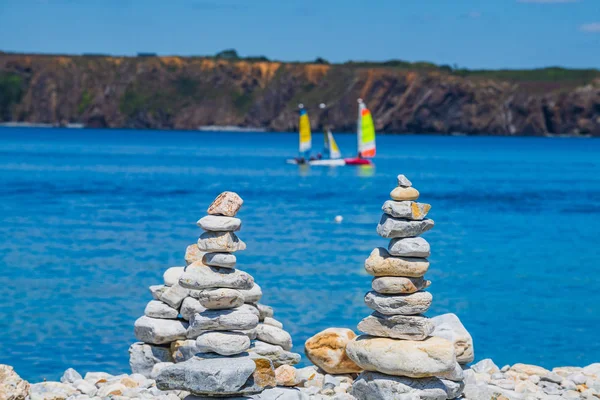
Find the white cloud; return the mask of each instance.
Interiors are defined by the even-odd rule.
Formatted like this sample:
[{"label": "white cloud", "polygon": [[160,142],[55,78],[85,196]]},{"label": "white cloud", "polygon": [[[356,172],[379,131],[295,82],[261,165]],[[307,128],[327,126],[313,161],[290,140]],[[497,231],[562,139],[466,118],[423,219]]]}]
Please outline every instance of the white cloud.
[{"label": "white cloud", "polygon": [[581,1],[579,0],[517,0],[518,2],[523,3],[529,3],[546,4],[550,4],[569,3],[575,3]]},{"label": "white cloud", "polygon": [[600,33],[600,22],[596,22],[594,23],[590,23],[581,25],[579,28],[581,31],[585,32]]}]

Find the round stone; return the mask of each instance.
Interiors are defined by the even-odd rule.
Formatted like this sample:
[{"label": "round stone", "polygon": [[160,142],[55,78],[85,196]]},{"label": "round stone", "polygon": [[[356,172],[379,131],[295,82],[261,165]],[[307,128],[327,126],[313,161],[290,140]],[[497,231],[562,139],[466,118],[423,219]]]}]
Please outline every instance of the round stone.
[{"label": "round stone", "polygon": [[369,274],[377,277],[382,276],[422,277],[427,271],[430,264],[427,259],[423,258],[405,257],[397,257],[391,256],[385,248],[377,248],[372,251],[369,257],[365,262],[365,269]]},{"label": "round stone", "polygon": [[400,201],[408,201],[417,200],[419,197],[419,192],[415,188],[411,187],[396,187],[391,191],[390,195],[393,200]]},{"label": "round stone", "polygon": [[430,285],[430,281],[426,280],[422,277],[415,278],[386,276],[382,277],[377,277],[372,280],[372,288],[377,292],[383,294],[407,294],[414,293],[427,287]]}]

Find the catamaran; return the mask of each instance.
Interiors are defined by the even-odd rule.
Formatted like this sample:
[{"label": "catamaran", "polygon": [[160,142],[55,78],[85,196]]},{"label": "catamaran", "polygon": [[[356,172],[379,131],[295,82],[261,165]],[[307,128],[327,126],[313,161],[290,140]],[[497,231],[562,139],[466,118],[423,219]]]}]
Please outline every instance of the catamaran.
[{"label": "catamaran", "polygon": [[308,165],[315,166],[341,166],[345,165],[345,161],[341,157],[341,153],[337,144],[330,129],[328,127],[324,133],[324,156],[327,157],[323,159],[311,160]]},{"label": "catamaran", "polygon": [[309,118],[306,110],[303,104],[299,104],[299,157],[292,159],[288,159],[286,163],[293,164],[304,164],[308,163],[312,146],[312,138]]},{"label": "catamaran", "polygon": [[358,98],[358,105],[357,135],[358,151],[358,156],[354,158],[348,158],[344,159],[346,165],[373,165],[372,161],[368,159],[375,157],[376,152],[375,131],[372,115],[362,99]]}]

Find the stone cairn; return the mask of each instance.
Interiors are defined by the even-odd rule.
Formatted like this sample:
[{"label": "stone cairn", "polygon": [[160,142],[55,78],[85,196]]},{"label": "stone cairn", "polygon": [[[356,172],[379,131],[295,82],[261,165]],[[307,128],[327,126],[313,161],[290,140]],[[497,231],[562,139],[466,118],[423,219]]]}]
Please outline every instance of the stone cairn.
[{"label": "stone cairn", "polygon": [[365,262],[365,270],[373,277],[372,290],[365,295],[365,304],[375,311],[359,323],[358,330],[364,333],[347,344],[346,351],[348,357],[364,370],[352,385],[351,394],[358,399],[390,398],[409,393],[422,393],[427,399],[431,396],[450,399],[458,397],[462,391],[463,370],[458,363],[453,343],[445,338],[434,336],[435,323],[424,315],[431,305],[432,295],[425,290],[431,282],[423,278],[429,267],[430,247],[428,241],[418,236],[434,227],[434,220],[425,218],[431,205],[415,202],[420,195],[404,175],[398,175],[398,186],[391,191],[391,198],[381,207],[384,213],[377,227],[377,234],[391,240],[387,249],[377,247]]},{"label": "stone cairn", "polygon": [[204,216],[196,223],[205,231],[195,244],[188,246],[185,256],[186,267],[172,267],[164,273],[164,285],[150,286],[153,299],[148,303],[144,315],[135,322],[135,334],[139,342],[130,347],[130,364],[132,371],[156,380],[161,390],[181,390],[204,396],[234,396],[261,392],[265,388],[275,386],[274,368],[284,365],[294,365],[300,361],[300,355],[291,352],[292,339],[281,323],[273,318],[273,308],[258,303],[262,295],[261,288],[248,273],[236,269],[236,251],[244,250],[247,245],[234,234],[241,228],[241,220],[235,217],[244,201],[234,192],[224,192],[215,199]]}]

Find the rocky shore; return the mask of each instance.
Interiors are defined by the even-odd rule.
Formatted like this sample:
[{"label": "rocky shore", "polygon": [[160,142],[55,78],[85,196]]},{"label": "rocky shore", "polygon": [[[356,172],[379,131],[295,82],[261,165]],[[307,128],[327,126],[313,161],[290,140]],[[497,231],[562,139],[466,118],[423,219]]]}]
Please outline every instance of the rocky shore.
[{"label": "rocky shore", "polygon": [[138,342],[129,347],[131,374],[114,375],[103,372],[89,372],[83,375],[73,369],[66,370],[59,382],[26,383],[9,365],[0,365],[0,400],[124,400],[129,399],[194,400],[208,398],[283,400],[453,400],[519,400],[600,399],[600,363],[579,367],[558,367],[550,370],[534,365],[518,364],[499,367],[489,358],[475,363],[475,347],[472,337],[457,315],[450,313],[432,317],[425,316],[434,298],[426,289],[432,283],[424,277],[429,268],[430,244],[420,236],[435,226],[433,220],[427,218],[431,205],[417,202],[419,193],[405,176],[399,174],[396,186],[383,206],[377,233],[390,241],[387,248],[375,248],[365,261],[365,269],[372,277],[372,290],[365,295],[365,303],[373,312],[358,324],[359,335],[350,329],[334,327],[315,334],[305,342],[304,353],[313,365],[297,369],[301,356],[292,352],[292,337],[274,317],[274,309],[261,303],[262,291],[251,275],[236,268],[236,252],[246,250],[246,244],[236,235],[243,222],[236,216],[244,201],[234,191],[220,194],[197,223],[203,231],[196,243],[188,246],[184,258],[186,266],[167,268],[162,284],[149,287],[152,298],[133,327]]}]

